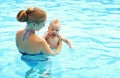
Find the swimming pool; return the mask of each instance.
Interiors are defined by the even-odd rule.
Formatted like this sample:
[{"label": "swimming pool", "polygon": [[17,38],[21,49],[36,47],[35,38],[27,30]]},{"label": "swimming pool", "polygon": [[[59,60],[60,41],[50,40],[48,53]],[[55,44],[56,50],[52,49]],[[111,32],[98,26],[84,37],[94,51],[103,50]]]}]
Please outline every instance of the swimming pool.
[{"label": "swimming pool", "polygon": [[[21,60],[21,55],[18,51],[15,44],[15,34],[17,30],[22,28],[27,24],[19,23],[16,19],[16,15],[19,10],[24,9],[30,6],[33,6],[40,7],[46,10],[48,17],[46,27],[44,27],[40,32],[36,32],[40,35],[45,31],[46,31],[50,20],[54,18],[59,18],[62,24],[60,33],[72,41],[74,47],[73,49],[69,49],[69,47],[65,44],[64,43],[60,54],[57,56],[51,58],[53,62],[51,78],[120,78],[120,74],[119,76],[120,70],[120,32],[120,1],[118,0],[60,0],[62,1],[56,0],[25,0],[27,1],[21,0],[9,0],[3,1],[5,0],[0,0],[0,32],[0,43],[1,41],[0,48],[0,78],[25,78],[26,73],[31,69],[25,62]],[[30,74],[34,74],[32,78],[38,78],[38,74],[34,72],[32,73]]]}]

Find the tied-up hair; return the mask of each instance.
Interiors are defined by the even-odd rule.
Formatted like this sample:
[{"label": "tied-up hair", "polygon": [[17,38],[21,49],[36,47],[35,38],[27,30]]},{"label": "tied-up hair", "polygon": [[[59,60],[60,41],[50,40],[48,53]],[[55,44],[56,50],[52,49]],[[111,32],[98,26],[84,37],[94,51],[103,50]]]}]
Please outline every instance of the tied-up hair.
[{"label": "tied-up hair", "polygon": [[42,22],[46,20],[46,12],[41,9],[37,8],[29,8],[26,10],[21,10],[17,15],[17,20],[21,22],[27,22],[27,23],[31,22],[38,23]]}]

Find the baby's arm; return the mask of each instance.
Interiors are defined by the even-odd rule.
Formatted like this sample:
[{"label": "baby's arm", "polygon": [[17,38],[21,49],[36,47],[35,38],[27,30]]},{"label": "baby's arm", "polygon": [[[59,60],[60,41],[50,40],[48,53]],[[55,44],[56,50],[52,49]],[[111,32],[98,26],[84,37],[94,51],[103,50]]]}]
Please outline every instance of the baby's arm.
[{"label": "baby's arm", "polygon": [[60,51],[62,47],[62,41],[60,39],[58,42],[58,45],[55,51],[60,52]]},{"label": "baby's arm", "polygon": [[72,48],[72,44],[71,43],[67,38],[61,37],[64,42],[67,43],[70,48]]}]

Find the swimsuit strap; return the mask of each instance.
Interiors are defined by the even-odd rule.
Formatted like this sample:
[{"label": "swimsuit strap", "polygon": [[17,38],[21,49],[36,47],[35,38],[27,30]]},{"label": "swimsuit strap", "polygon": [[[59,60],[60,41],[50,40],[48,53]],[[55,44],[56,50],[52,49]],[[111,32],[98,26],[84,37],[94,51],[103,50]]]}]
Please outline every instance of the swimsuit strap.
[{"label": "swimsuit strap", "polygon": [[24,35],[23,36],[22,40],[23,42],[26,37],[28,38],[31,32],[29,29],[25,29]]}]

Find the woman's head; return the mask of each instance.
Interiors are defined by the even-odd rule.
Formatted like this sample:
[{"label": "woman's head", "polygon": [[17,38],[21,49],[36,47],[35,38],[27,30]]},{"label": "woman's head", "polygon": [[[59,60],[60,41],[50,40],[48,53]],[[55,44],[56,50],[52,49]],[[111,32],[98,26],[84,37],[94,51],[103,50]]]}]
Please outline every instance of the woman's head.
[{"label": "woman's head", "polygon": [[16,17],[19,22],[27,22],[28,24],[32,22],[33,23],[41,25],[40,23],[44,23],[46,19],[47,16],[45,11],[41,9],[37,8],[29,8],[26,10],[21,10],[17,15],[17,17]]}]

